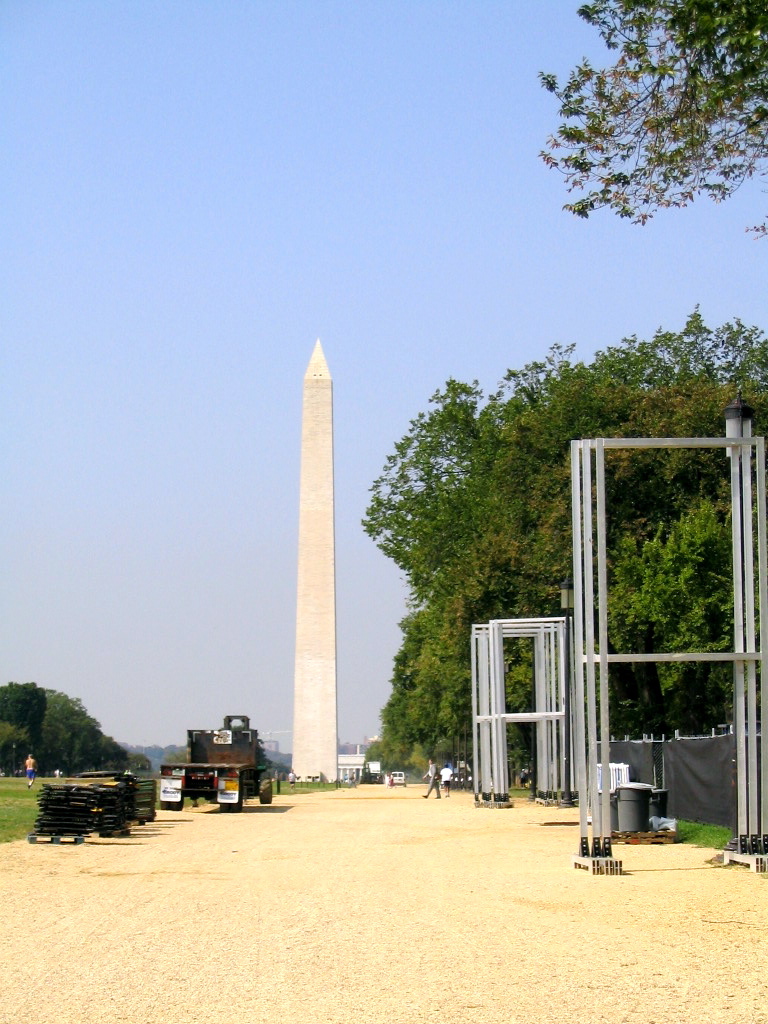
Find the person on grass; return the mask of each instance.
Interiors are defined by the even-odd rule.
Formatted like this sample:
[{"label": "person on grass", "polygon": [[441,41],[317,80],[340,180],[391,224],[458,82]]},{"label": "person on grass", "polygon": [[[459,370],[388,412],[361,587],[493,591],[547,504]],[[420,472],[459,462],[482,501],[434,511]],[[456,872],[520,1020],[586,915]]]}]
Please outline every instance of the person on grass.
[{"label": "person on grass", "polygon": [[28,788],[31,788],[35,780],[37,772],[37,763],[30,752],[25,762],[25,766]]}]

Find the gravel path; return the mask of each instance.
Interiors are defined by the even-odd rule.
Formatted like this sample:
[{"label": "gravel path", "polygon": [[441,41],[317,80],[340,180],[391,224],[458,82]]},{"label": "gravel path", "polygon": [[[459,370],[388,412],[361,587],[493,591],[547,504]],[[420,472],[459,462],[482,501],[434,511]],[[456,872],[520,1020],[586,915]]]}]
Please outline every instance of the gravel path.
[{"label": "gravel path", "polygon": [[576,811],[520,803],[508,810],[475,809],[470,794],[455,793],[450,800],[421,800],[422,786],[388,792],[379,786],[294,797],[284,792],[271,807],[249,806],[242,815],[221,815],[212,807],[165,813],[127,838],[64,845],[15,843],[0,847],[0,891],[4,910],[0,934],[0,1023],[151,1024],[419,1024],[609,1022],[613,1024],[679,1024],[680,1020],[768,1024],[766,879],[742,867],[712,866],[714,852],[685,846],[615,846],[627,874],[621,877],[594,877],[570,865],[577,844]]}]

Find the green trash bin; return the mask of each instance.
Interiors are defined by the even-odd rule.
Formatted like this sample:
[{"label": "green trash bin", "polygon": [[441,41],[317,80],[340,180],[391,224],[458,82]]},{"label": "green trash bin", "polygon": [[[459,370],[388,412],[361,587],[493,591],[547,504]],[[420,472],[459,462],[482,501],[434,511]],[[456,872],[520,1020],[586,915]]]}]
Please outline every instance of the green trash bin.
[{"label": "green trash bin", "polygon": [[643,832],[649,830],[649,817],[650,799],[653,788],[650,784],[636,783],[625,783],[617,788],[618,808],[618,823],[620,832]]}]

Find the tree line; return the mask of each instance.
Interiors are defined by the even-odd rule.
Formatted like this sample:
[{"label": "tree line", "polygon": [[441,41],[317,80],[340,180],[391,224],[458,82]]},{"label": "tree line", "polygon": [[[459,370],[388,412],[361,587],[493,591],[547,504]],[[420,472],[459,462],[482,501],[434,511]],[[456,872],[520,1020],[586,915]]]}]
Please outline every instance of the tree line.
[{"label": "tree line", "polygon": [[10,682],[0,688],[0,769],[11,775],[20,770],[27,755],[31,753],[35,757],[41,775],[53,775],[55,771],[71,774],[91,770],[124,770],[130,768],[129,753],[111,737],[104,735],[98,722],[89,714],[80,700],[54,690],[40,687],[33,682],[24,683]]},{"label": "tree line", "polygon": [[[659,330],[651,340],[628,337],[586,362],[574,359],[574,348],[554,346],[545,359],[507,372],[497,391],[485,396],[476,382],[447,381],[397,444],[373,486],[363,528],[404,574],[409,590],[409,612],[401,624],[402,642],[394,661],[391,695],[382,712],[382,737],[373,753],[387,764],[414,765],[430,751],[449,750],[471,721],[470,633],[472,624],[495,619],[559,615],[559,582],[572,572],[570,439],[609,436],[723,437],[723,410],[740,389],[764,424],[768,375],[768,340],[760,329],[736,321],[710,329],[696,309],[680,332]],[[729,471],[723,450],[646,450],[606,452],[610,629],[610,650],[639,652],[720,651],[732,648],[732,594]],[[731,667],[716,663],[611,665],[611,730],[617,734],[701,733],[731,719]],[[517,712],[531,708],[531,643],[519,640],[505,649],[508,708]]]}]

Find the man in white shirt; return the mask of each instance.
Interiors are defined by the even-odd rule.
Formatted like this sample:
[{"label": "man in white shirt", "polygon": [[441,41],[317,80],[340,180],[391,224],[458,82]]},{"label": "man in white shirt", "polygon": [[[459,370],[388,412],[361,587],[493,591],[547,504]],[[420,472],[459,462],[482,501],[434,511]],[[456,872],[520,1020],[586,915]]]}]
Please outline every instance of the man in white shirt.
[{"label": "man in white shirt", "polygon": [[453,771],[450,765],[447,762],[444,767],[441,769],[440,774],[443,790],[445,793],[446,797],[450,797],[450,788],[453,775]]}]

